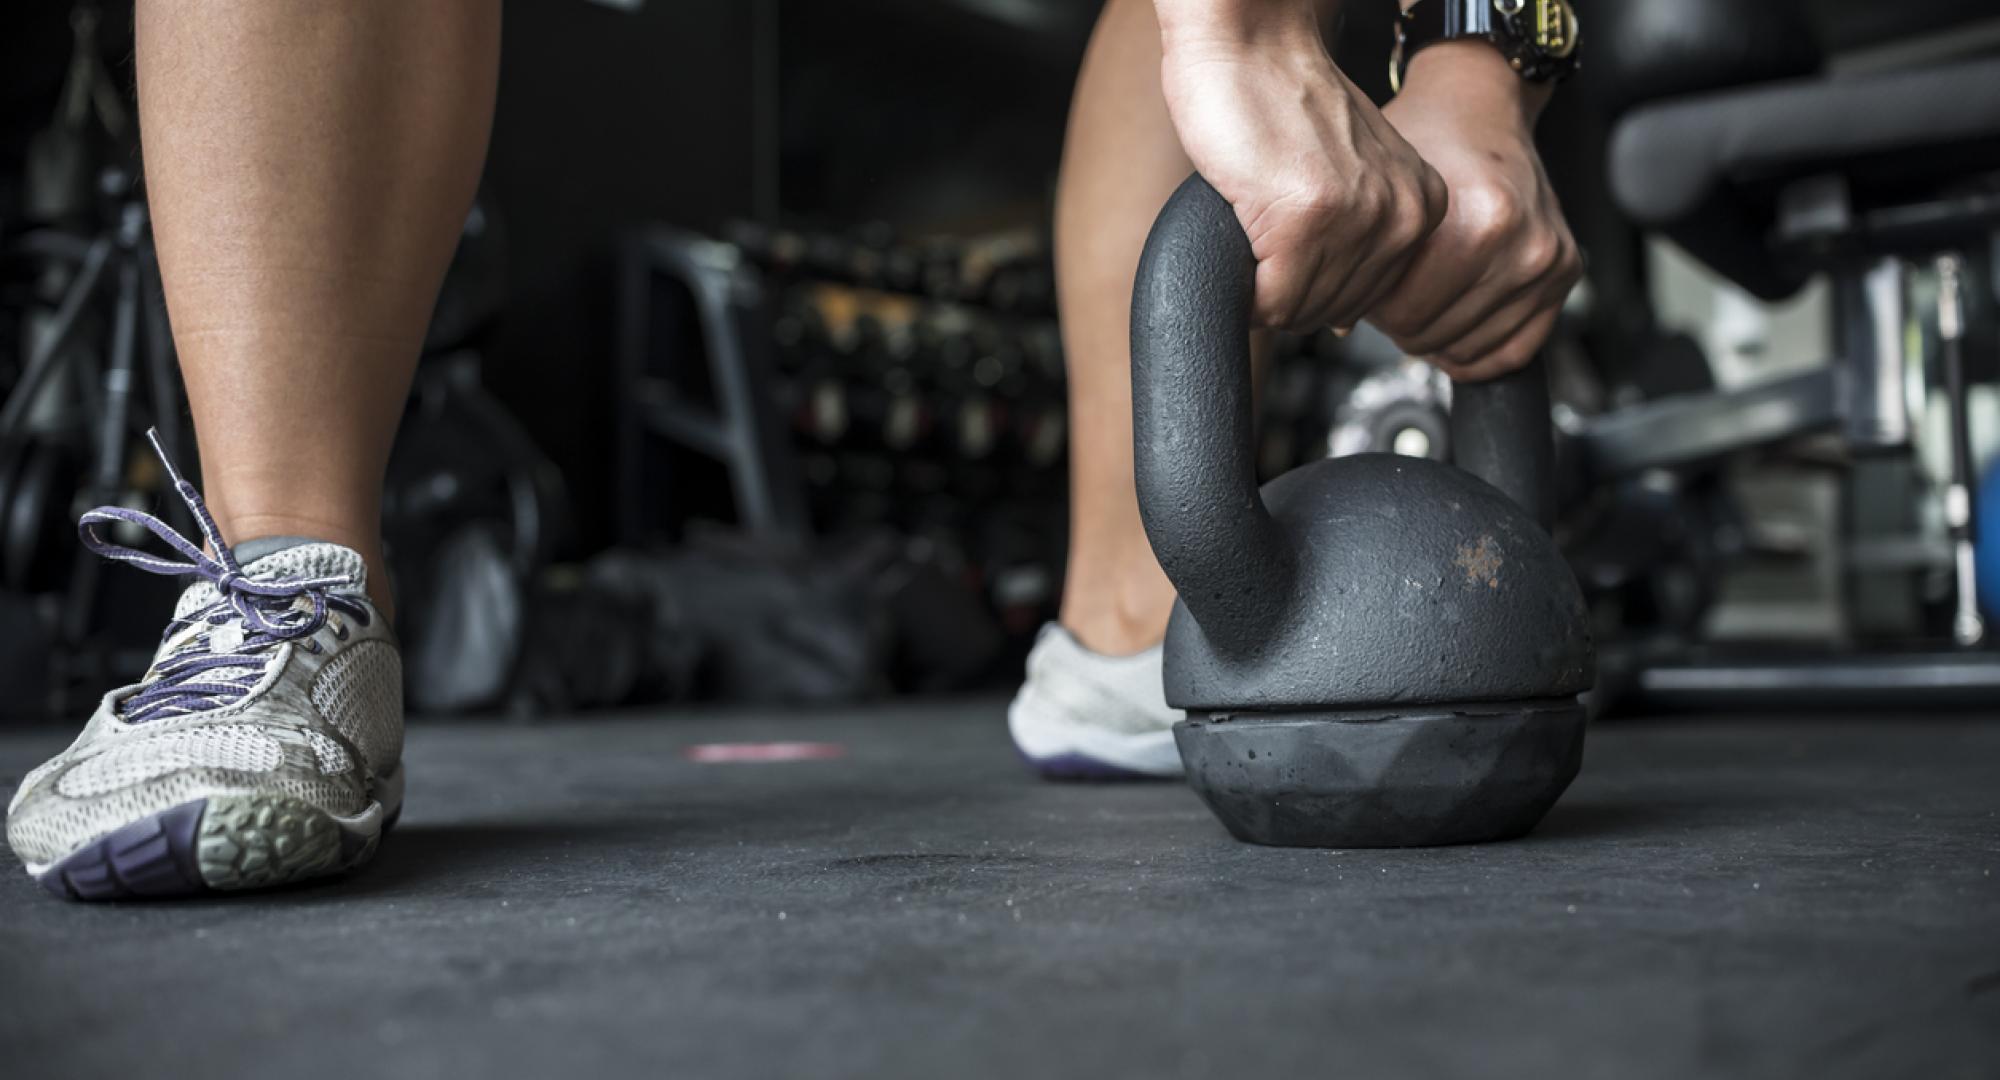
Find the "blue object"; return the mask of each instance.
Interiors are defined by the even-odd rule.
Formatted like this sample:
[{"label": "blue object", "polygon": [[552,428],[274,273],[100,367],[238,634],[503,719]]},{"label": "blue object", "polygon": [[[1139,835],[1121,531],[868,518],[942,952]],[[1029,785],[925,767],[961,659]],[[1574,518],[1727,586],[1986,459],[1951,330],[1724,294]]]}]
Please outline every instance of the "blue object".
[{"label": "blue object", "polygon": [[1995,460],[1985,471],[1977,492],[1975,512],[1976,540],[1976,570],[1980,604],[1988,619],[2000,618],[2000,460]]}]

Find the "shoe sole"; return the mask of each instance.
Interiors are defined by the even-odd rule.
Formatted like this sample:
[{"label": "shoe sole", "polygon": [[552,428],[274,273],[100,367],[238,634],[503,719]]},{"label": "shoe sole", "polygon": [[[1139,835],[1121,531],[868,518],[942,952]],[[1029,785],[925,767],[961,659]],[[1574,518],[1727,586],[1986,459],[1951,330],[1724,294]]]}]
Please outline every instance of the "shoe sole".
[{"label": "shoe sole", "polygon": [[1177,779],[1184,773],[1171,729],[1137,733],[1116,732],[1074,721],[1066,716],[1051,717],[1048,710],[1025,705],[1019,698],[1008,709],[1009,730],[1018,751],[1030,768],[1045,779],[1061,781],[1105,781]]},{"label": "shoe sole", "polygon": [[212,796],[178,805],[128,824],[45,867],[29,869],[45,890],[64,899],[90,901],[181,897],[269,888],[345,873],[371,860],[383,835],[401,813],[401,769],[383,787],[394,803],[390,810],[377,800],[359,815],[346,819],[291,796],[255,793]]},{"label": "shoe sole", "polygon": [[1066,782],[1090,782],[1157,781],[1178,778],[1179,773],[1146,772],[1120,766],[1080,753],[1067,753],[1038,757],[1022,751],[1020,755],[1024,763],[1043,779]]}]

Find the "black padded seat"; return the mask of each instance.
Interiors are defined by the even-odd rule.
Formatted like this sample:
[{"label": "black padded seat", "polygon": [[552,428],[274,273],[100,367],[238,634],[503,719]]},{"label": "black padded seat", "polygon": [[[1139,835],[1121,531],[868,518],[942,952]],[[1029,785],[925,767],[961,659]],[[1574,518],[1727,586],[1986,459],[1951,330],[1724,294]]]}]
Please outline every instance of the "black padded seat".
[{"label": "black padded seat", "polygon": [[1800,79],[1697,95],[1640,106],[1625,115],[1613,135],[1609,166],[1612,190],[1620,206],[1641,225],[1662,229],[1698,257],[1758,295],[1775,300],[1795,290],[1805,276],[1803,268],[1780,264],[1767,241],[1775,221],[1778,193],[1791,181],[1832,173],[1846,178],[1858,206],[1883,205],[1937,191],[1980,171],[2000,168],[2000,57],[1983,57],[1930,68],[1846,77]]}]

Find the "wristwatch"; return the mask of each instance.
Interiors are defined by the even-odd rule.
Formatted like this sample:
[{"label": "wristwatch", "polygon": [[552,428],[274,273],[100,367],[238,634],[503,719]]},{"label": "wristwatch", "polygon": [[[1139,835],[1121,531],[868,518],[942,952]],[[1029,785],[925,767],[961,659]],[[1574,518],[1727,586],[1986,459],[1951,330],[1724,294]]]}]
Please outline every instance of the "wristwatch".
[{"label": "wristwatch", "polygon": [[1422,48],[1442,41],[1469,39],[1485,40],[1495,46],[1522,77],[1537,82],[1557,81],[1571,74],[1578,65],[1579,22],[1568,0],[1419,0],[1403,12],[1397,22],[1397,40],[1392,52],[1390,75],[1392,88],[1398,90],[1411,58]]}]

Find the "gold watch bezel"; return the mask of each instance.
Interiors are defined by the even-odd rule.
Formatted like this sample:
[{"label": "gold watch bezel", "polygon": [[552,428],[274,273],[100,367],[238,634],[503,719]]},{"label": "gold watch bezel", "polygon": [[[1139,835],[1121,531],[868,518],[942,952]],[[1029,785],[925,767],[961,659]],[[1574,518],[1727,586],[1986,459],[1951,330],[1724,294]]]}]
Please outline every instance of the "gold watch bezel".
[{"label": "gold watch bezel", "polygon": [[1536,19],[1536,44],[1556,59],[1567,59],[1575,52],[1580,34],[1579,21],[1569,0],[1535,0],[1537,6]]}]

